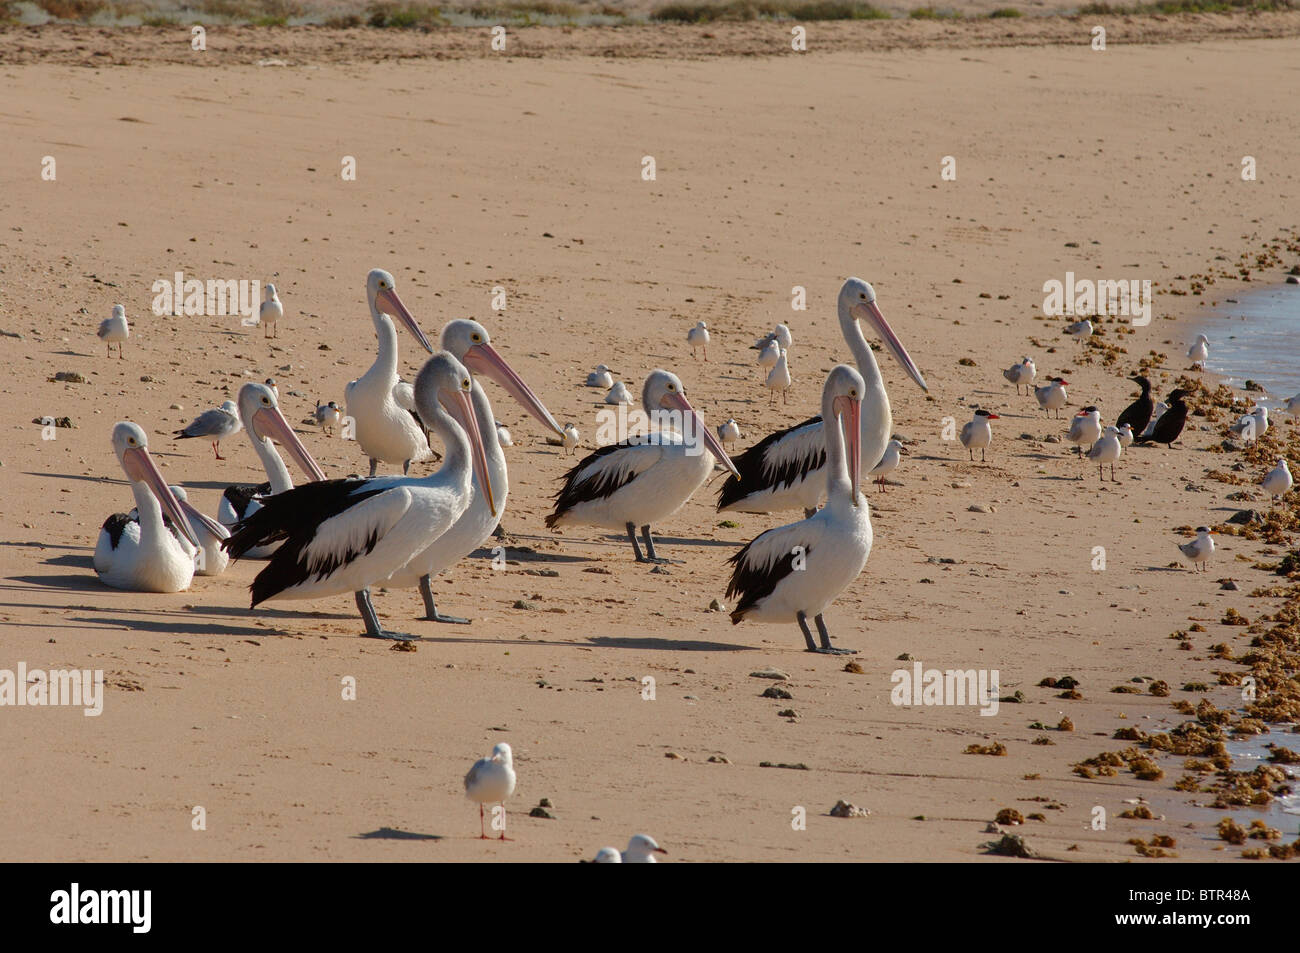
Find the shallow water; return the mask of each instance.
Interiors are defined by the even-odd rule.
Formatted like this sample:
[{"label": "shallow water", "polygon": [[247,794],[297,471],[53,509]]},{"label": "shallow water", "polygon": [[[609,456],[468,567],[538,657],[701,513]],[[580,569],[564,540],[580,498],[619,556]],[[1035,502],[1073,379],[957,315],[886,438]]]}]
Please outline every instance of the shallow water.
[{"label": "shallow water", "polygon": [[1186,340],[1176,355],[1171,354],[1171,366],[1186,367],[1185,352],[1197,333],[1205,333],[1210,342],[1210,354],[1206,369],[1229,378],[1230,385],[1240,389],[1248,379],[1265,386],[1268,396],[1260,395],[1259,403],[1272,409],[1300,391],[1300,285],[1283,284],[1236,294],[1234,299],[1222,301],[1216,307],[1208,308],[1190,323]]}]

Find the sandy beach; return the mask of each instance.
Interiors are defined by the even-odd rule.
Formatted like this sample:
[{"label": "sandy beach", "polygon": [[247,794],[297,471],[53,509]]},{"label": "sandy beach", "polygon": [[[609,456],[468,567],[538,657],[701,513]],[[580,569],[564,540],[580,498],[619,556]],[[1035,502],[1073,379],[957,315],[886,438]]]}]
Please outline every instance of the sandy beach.
[{"label": "sandy beach", "polygon": [[[1252,622],[1285,607],[1287,580],[1267,570],[1290,545],[1223,534],[1207,574],[1176,567],[1181,528],[1220,523],[1250,503],[1232,499],[1264,471],[1252,457],[1239,486],[1206,477],[1244,457],[1216,452],[1228,416],[1193,417],[1175,447],[1132,447],[1109,483],[1075,461],[1065,428],[1001,377],[1023,355],[1070,381],[1069,413],[1093,403],[1110,423],[1137,391],[1127,378],[1151,352],[1157,397],[1187,372],[1185,321],[1201,307],[1282,275],[1299,262],[1300,131],[1289,108],[1300,55],[1300,14],[1150,19],[1092,51],[1086,21],[844,24],[800,54],[751,55],[756,45],[790,43],[788,24],[709,26],[727,50],[702,53],[703,27],[662,27],[654,40],[624,32],[535,28],[505,57],[483,52],[484,34],[269,30],[212,34],[203,60],[180,30],[1,29],[0,324],[8,371],[0,507],[0,667],[104,669],[104,714],[32,706],[0,709],[7,787],[0,841],[8,860],[575,861],[645,831],[677,861],[1011,861],[980,846],[1013,832],[1049,861],[1237,861],[1245,850],[1296,841],[1296,815],[1233,810],[1284,828],[1281,840],[1223,841],[1209,775],[1182,791],[1185,756],[1151,749],[1160,777],[1075,771],[1080,762],[1132,746],[1115,731],[1168,732],[1188,719],[1173,703],[1241,712],[1240,657],[1262,629],[1221,624],[1231,609]],[[561,422],[575,421],[590,453],[600,395],[581,383],[603,361],[635,391],[656,366],[677,372],[709,425],[736,418],[746,445],[816,413],[826,372],[849,357],[835,321],[835,292],[849,275],[872,281],[882,310],[927,377],[927,395],[881,352],[896,430],[909,449],[887,490],[867,488],[876,540],[866,569],[826,617],[857,663],[805,653],[795,626],[732,625],[724,611],[728,558],[746,541],[798,514],[716,514],[717,477],[659,528],[664,572],[634,564],[626,540],[595,529],[543,527],[569,458],[496,386],[486,390],[512,437],[505,570],[481,552],[435,582],[440,608],[474,618],[468,628],[424,622],[416,590],[375,592],[384,623],[424,637],[413,653],[363,638],[351,596],[247,607],[253,562],[170,596],[114,591],[97,581],[90,559],[104,517],[133,505],[108,437],[121,418],[142,425],[164,474],[211,515],[226,484],[264,479],[244,433],[212,448],[169,435],[252,380],[275,377],[285,414],[329,477],[365,472],[358,447],[302,422],[375,358],[364,277],[385,267],[431,340],[449,318],[474,317]],[[1106,318],[1095,348],[1063,336],[1067,320],[1043,317],[1043,283],[1067,274],[1154,282],[1153,320],[1145,328]],[[152,282],[175,274],[274,281],[286,308],[275,340],[229,316],[154,316]],[[974,707],[892,705],[891,674],[923,667],[997,670],[1005,701],[989,716]],[[519,778],[505,843],[479,840],[461,778],[499,740],[512,745]],[[780,320],[794,332],[790,402],[770,407],[748,346]],[[979,405],[1000,414],[986,464],[949,438]],[[94,330],[119,302],[133,324],[122,358],[108,357]],[[685,332],[703,319],[712,333],[708,364],[691,357]],[[1130,839],[1174,838],[1167,858],[1143,860]],[[400,370],[413,377],[423,354],[402,331]],[[868,817],[827,817],[839,799],[871,811]],[[1269,739],[1297,751],[1300,738],[1276,724]],[[1040,681],[1077,678],[1077,699]],[[792,287],[807,288],[807,311],[791,311]],[[41,417],[71,418],[43,441]],[[1004,808],[1028,819],[990,831]],[[1152,819],[1120,819],[1142,799]],[[1297,432],[1282,414],[1269,440]],[[1003,756],[963,753],[1001,744]]]}]

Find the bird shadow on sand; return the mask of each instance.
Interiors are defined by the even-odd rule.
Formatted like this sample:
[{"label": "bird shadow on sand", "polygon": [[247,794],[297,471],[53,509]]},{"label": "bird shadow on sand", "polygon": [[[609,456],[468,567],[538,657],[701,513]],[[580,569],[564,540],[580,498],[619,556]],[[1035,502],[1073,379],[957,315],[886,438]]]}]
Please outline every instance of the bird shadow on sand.
[{"label": "bird shadow on sand", "polygon": [[88,570],[94,570],[93,555],[82,555],[69,554],[56,557],[44,561],[41,565],[69,567]]},{"label": "bird shadow on sand", "polygon": [[758,651],[755,647],[747,645],[695,640],[681,640],[647,637],[594,637],[584,640],[591,644],[602,647],[647,650],[693,651],[711,652],[716,651]]},{"label": "bird shadow on sand", "polygon": [[248,636],[260,638],[283,637],[292,637],[295,633],[273,630],[262,627],[248,627],[190,622],[171,620],[148,620],[140,618],[99,617],[71,617],[68,622],[100,627],[119,628],[139,632],[151,632],[168,635],[211,635]]},{"label": "bird shadow on sand", "polygon": [[280,609],[263,606],[252,608],[236,606],[218,605],[208,606],[204,605],[193,611],[208,615],[241,618],[265,618],[292,621],[345,620],[357,620],[356,613],[334,613],[315,611],[301,611]]},{"label": "bird shadow on sand", "polygon": [[[506,550],[507,561],[550,563],[588,563],[597,561],[589,557],[544,553],[525,547],[520,547],[513,545],[507,540],[493,540]],[[483,547],[472,552],[468,558],[493,559],[495,547]]]},{"label": "bird shadow on sand", "polygon": [[66,591],[103,593],[109,590],[95,576],[84,574],[74,575],[31,575],[7,577],[11,581],[23,584],[18,586],[8,586],[2,587],[21,591],[33,587]]},{"label": "bird shadow on sand", "polygon": [[354,835],[354,839],[381,840],[404,840],[437,841],[444,839],[442,835],[428,834],[383,827],[376,830]]}]

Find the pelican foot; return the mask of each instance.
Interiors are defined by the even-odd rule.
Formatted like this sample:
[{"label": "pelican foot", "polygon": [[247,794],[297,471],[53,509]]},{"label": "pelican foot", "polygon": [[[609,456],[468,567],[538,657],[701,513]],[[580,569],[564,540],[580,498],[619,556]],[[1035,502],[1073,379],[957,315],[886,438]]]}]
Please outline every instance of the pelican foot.
[{"label": "pelican foot", "polygon": [[451,624],[460,624],[467,625],[472,623],[471,619],[442,614],[439,611],[432,614],[427,614],[422,618],[426,621]]},{"label": "pelican foot", "polygon": [[381,629],[377,632],[362,632],[360,637],[394,641],[418,641],[420,637],[415,635],[390,631]]},{"label": "pelican foot", "polygon": [[847,649],[831,647],[816,647],[807,649],[805,651],[818,654],[837,655],[849,655],[858,654],[858,650]]}]

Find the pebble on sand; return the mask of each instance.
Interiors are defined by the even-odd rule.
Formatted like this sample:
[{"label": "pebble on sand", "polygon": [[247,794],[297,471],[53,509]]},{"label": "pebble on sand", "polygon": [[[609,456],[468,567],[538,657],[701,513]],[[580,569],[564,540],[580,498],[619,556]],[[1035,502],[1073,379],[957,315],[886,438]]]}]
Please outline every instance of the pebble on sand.
[{"label": "pebble on sand", "polygon": [[869,809],[859,807],[851,803],[841,799],[828,812],[830,816],[840,818],[866,817],[872,814]]}]

